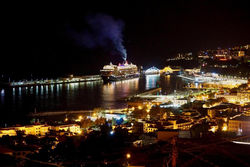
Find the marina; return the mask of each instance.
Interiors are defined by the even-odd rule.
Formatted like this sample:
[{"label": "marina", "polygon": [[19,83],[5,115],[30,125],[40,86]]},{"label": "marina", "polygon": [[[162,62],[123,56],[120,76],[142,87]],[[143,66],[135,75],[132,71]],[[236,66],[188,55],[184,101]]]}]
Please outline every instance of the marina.
[{"label": "marina", "polygon": [[[127,105],[125,99],[128,97],[148,91],[152,92],[156,87],[159,91],[158,85],[162,85],[161,94],[167,94],[172,93],[176,89],[182,88],[186,85],[181,78],[173,76],[168,77],[156,75],[151,75],[143,77],[107,83],[103,83],[103,81],[80,82],[60,84],[54,84],[37,86],[21,87],[10,87],[2,89],[0,99],[0,111],[9,111],[5,119],[11,121],[17,119],[22,119],[26,114],[33,113],[36,107],[37,113],[44,112],[71,111],[93,110],[95,108],[114,109],[125,108]],[[27,100],[31,100],[28,103]]]}]

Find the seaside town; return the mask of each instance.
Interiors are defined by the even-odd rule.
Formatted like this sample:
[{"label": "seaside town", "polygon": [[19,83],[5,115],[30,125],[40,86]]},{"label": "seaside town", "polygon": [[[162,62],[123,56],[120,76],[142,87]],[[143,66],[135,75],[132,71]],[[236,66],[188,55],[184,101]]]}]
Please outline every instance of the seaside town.
[{"label": "seaside town", "polygon": [[[26,124],[7,125],[0,128],[0,159],[5,159],[8,163],[21,166],[142,166],[248,166],[249,162],[250,126],[250,82],[249,77],[250,45],[243,45],[230,48],[222,48],[203,50],[197,53],[179,53],[173,58],[166,59],[164,68],[151,67],[140,71],[140,77],[155,75],[166,80],[175,77],[187,82],[183,87],[168,94],[164,93],[160,84],[153,88],[128,96],[123,100],[127,107],[122,108],[94,108],[90,110],[51,112],[41,112],[35,111],[27,115],[30,121]],[[67,78],[58,80],[54,82],[48,80],[44,81],[10,81],[8,86],[14,89],[21,87],[28,87],[36,85],[67,84],[72,82],[78,83],[87,78],[91,78],[89,82],[93,79],[102,80],[101,76],[87,77],[76,77],[72,75]],[[110,69],[136,67],[132,63],[115,66],[111,64],[100,71],[107,73]],[[128,75],[136,75],[132,71]],[[126,80],[114,82],[128,82]],[[114,84],[108,81],[108,85]],[[237,158],[240,154],[241,159]]]}]

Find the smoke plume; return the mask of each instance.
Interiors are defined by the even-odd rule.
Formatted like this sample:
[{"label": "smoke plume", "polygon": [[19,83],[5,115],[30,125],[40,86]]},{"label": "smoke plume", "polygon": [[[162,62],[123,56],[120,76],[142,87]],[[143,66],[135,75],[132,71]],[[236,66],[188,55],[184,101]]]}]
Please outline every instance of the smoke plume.
[{"label": "smoke plume", "polygon": [[85,47],[90,48],[103,47],[105,48],[110,46],[111,43],[112,47],[112,51],[118,52],[122,57],[125,62],[127,58],[127,55],[126,50],[123,44],[123,37],[122,33],[124,25],[124,24],[121,20],[117,20],[112,17],[108,15],[100,14],[96,14],[94,15],[89,15],[85,17],[85,20],[88,27],[84,30],[81,32],[71,31],[71,34],[77,43]]}]

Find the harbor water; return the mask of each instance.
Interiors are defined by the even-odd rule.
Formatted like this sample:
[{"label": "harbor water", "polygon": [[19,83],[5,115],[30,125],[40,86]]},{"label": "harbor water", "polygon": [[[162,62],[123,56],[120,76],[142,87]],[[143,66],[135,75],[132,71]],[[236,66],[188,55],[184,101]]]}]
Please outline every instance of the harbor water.
[{"label": "harbor water", "polygon": [[1,124],[8,122],[25,119],[28,113],[34,112],[61,111],[84,110],[91,110],[95,108],[104,108],[109,109],[126,107],[126,102],[123,100],[128,97],[145,91],[153,88],[162,87],[162,94],[168,94],[174,92],[174,90],[178,90],[182,89],[186,82],[180,78],[173,76],[148,75],[143,77],[133,79],[114,82],[105,84],[101,81],[82,82],[74,83],[56,84],[40,86],[18,87],[1,89],[0,104],[1,119]]}]

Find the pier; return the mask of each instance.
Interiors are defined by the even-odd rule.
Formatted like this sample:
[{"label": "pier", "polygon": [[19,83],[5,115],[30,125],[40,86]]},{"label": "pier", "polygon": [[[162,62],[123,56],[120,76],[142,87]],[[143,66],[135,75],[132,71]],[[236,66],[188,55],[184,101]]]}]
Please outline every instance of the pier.
[{"label": "pier", "polygon": [[89,113],[102,112],[106,114],[122,114],[126,113],[127,115],[126,108],[118,108],[116,109],[101,109],[97,111],[96,112],[93,108],[93,110],[77,110],[71,111],[73,110],[69,111],[51,111],[41,112],[31,113],[27,116],[35,117],[52,116],[58,115],[73,114],[78,114]]},{"label": "pier", "polygon": [[49,79],[43,80],[38,80],[24,81],[14,82],[6,83],[7,86],[14,87],[20,87],[33,86],[46,85],[59,84],[70,83],[85,82],[98,81],[102,81],[102,79],[100,75],[88,75],[86,76],[78,76],[65,78],[61,78],[48,80]]},{"label": "pier", "polygon": [[94,111],[92,110],[78,110],[76,111],[55,111],[43,112],[31,113],[27,116],[35,117],[48,116],[62,115],[67,114],[75,114],[86,113],[90,113]]}]

